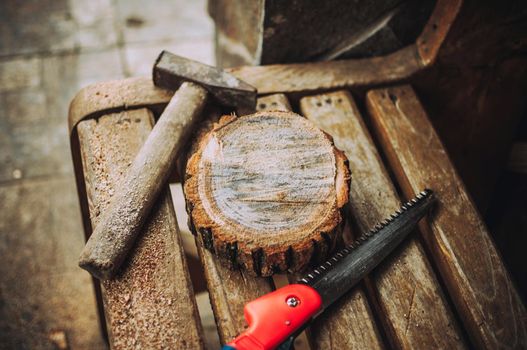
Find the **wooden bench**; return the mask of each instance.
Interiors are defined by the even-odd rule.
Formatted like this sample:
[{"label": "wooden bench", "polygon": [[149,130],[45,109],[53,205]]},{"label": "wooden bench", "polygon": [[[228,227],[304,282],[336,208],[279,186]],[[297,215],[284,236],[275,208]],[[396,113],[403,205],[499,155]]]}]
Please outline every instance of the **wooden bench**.
[{"label": "wooden bench", "polygon": [[[333,136],[336,146],[346,152],[352,172],[351,204],[347,213],[349,224],[344,236],[348,240],[356,237],[395,210],[403,200],[426,187],[435,189],[440,203],[432,218],[421,225],[419,231],[360,285],[318,319],[308,331],[312,348],[467,348],[526,347],[527,343],[526,312],[484,224],[427,116],[425,108],[410,85],[369,89],[365,95],[339,89],[325,93],[295,94],[291,104],[285,94],[263,95],[258,102],[258,109],[293,110],[303,115]],[[122,274],[117,279],[101,283],[101,301],[111,346],[115,349],[152,347],[203,348],[202,331],[171,199],[168,190],[157,206]],[[136,78],[92,85],[82,90],[72,103],[70,117],[78,121],[72,129],[72,147],[87,236],[111,197],[115,186],[152,128],[156,117],[170,98],[170,93],[154,87],[148,78]],[[227,342],[244,329],[243,307],[245,303],[274,289],[273,279],[248,277],[244,272],[228,270],[198,241],[197,248],[204,272],[221,341]],[[217,119],[219,112],[211,109],[209,120]]]},{"label": "wooden bench", "polygon": [[[438,194],[438,207],[429,220],[421,223],[419,230],[362,283],[315,321],[307,332],[312,349],[383,348],[527,348],[527,313],[483,222],[412,86],[401,83],[432,64],[460,6],[458,0],[439,0],[427,26],[414,44],[386,56],[350,61],[234,68],[231,72],[256,87],[261,95],[257,105],[259,110],[292,110],[304,116],[334,137],[335,145],[346,153],[352,173],[350,204],[346,214],[345,242],[355,238],[398,208],[401,202],[428,186]],[[112,349],[147,348],[203,348],[203,334],[175,213],[167,186],[123,271],[116,279],[96,285],[100,309]],[[91,85],[81,90],[72,102],[69,116],[72,150],[86,236],[97,222],[99,213],[107,206],[115,188],[171,96],[171,92],[154,87],[150,78],[133,78]],[[196,247],[203,270],[221,342],[227,342],[244,329],[243,305],[249,301],[275,289],[274,279],[249,277],[245,272],[228,270],[197,240]],[[198,133],[205,131],[220,114],[218,106],[209,106],[206,119]],[[181,177],[175,168],[173,181],[181,183]],[[178,169],[183,169],[187,158],[183,155]]]}]

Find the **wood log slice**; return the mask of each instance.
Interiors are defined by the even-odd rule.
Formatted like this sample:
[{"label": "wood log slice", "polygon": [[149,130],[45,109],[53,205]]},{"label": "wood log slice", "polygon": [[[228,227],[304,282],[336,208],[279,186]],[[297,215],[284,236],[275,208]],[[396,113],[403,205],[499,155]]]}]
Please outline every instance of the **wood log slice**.
[{"label": "wood log slice", "polygon": [[350,176],[346,156],[334,146],[332,138],[306,119],[292,112],[265,111],[240,117],[223,116],[212,130],[203,136],[196,151],[191,155],[186,168],[185,192],[191,227],[194,233],[200,235],[205,246],[233,268],[243,268],[253,275],[266,276],[282,271],[298,272],[311,263],[316,263],[325,259],[340,236],[342,219],[341,209],[348,201]]}]

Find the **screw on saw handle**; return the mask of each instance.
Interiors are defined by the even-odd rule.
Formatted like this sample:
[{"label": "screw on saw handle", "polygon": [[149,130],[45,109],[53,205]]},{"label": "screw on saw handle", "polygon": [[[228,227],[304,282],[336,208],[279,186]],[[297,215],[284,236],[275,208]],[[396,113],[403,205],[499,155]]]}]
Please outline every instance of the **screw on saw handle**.
[{"label": "screw on saw handle", "polygon": [[292,334],[300,328],[321,310],[322,302],[320,295],[312,288],[306,285],[298,284],[291,284],[252,301],[245,305],[244,312],[249,328],[232,341],[222,348],[226,350],[234,349],[239,350],[250,350],[248,349],[269,350],[274,349],[289,338]]}]

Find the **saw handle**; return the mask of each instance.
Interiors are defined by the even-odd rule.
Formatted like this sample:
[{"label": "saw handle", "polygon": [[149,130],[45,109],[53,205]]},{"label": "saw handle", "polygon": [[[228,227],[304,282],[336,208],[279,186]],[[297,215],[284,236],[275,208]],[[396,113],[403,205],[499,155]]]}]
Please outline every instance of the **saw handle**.
[{"label": "saw handle", "polygon": [[229,343],[222,348],[226,350],[234,349],[239,350],[269,350],[274,349],[282,343],[320,311],[322,305],[322,301],[320,296],[315,289],[303,284],[292,284],[265,295],[246,304],[244,310],[245,318],[249,324],[249,328]]}]

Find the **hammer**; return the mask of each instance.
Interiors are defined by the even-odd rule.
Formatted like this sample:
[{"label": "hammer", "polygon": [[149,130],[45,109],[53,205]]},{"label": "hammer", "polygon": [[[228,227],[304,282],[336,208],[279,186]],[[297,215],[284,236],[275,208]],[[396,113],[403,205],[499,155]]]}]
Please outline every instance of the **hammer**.
[{"label": "hammer", "polygon": [[134,160],[112,199],[108,209],[102,215],[80,256],[78,265],[100,279],[107,279],[113,277],[124,261],[142,227],[176,163],[178,153],[200,118],[202,110],[211,94],[220,104],[236,107],[240,110],[254,110],[256,103],[256,89],[222,70],[163,51],[157,59],[153,69],[153,81],[156,86],[177,91],[171,99]]}]

